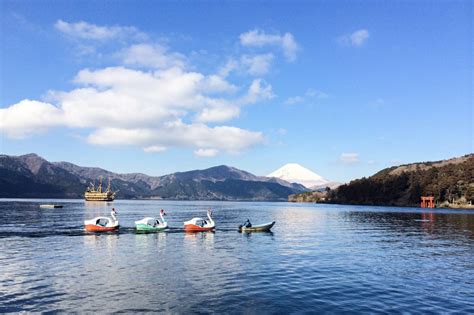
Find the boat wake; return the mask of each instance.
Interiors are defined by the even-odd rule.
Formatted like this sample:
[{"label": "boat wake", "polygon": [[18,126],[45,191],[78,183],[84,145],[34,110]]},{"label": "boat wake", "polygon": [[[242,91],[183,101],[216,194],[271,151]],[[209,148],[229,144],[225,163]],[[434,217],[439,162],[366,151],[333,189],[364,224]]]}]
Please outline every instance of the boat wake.
[{"label": "boat wake", "polygon": [[[37,238],[61,236],[88,236],[93,235],[97,236],[104,235],[125,235],[129,234],[146,235],[150,235],[160,233],[174,234],[181,233],[215,233],[214,231],[196,232],[185,231],[182,227],[170,227],[166,230],[152,233],[145,233],[138,231],[132,227],[120,227],[119,231],[107,232],[102,232],[98,233],[85,231],[83,226],[72,226],[67,228],[52,230],[42,230],[44,231],[36,230],[26,230],[21,231],[17,230],[4,231],[0,231],[0,239],[17,237],[26,238]],[[239,231],[235,228],[222,228],[215,230],[218,232],[232,232],[236,233]]]}]

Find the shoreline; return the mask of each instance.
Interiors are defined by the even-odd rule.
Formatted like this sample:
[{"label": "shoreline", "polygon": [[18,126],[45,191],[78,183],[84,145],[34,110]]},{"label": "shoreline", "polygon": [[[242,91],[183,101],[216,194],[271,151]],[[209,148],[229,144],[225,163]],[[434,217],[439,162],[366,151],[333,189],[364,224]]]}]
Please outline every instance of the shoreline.
[{"label": "shoreline", "polygon": [[386,207],[392,207],[409,208],[430,209],[445,209],[466,210],[474,210],[474,205],[457,205],[439,206],[432,208],[423,208],[418,205],[417,206],[413,205],[395,205],[367,204],[362,204],[340,203],[323,202],[303,201],[287,201],[290,203],[296,203],[303,204],[307,203],[320,204],[341,205],[358,206],[365,206]]},{"label": "shoreline", "polygon": [[250,202],[275,202],[282,203],[286,202],[292,204],[316,204],[333,205],[356,206],[390,207],[401,208],[416,208],[430,210],[442,209],[461,210],[474,210],[474,205],[457,206],[459,205],[442,206],[433,208],[422,208],[418,206],[408,205],[399,205],[361,204],[339,203],[323,202],[301,201],[277,200],[226,200],[204,199],[169,199],[147,198],[116,199],[113,201],[87,201],[82,198],[69,198],[47,197],[0,197],[0,202],[4,200],[7,201],[19,200],[23,201],[34,200],[69,200],[89,202],[109,204],[115,201],[162,201],[166,202],[170,201],[193,202],[243,202],[241,203]]}]

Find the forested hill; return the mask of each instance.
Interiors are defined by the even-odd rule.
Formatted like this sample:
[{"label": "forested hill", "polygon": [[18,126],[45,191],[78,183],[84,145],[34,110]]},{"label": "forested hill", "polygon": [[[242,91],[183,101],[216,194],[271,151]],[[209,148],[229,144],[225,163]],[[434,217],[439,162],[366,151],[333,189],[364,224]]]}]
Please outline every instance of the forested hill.
[{"label": "forested hill", "polygon": [[418,206],[420,202],[420,196],[434,196],[438,206],[462,206],[474,201],[474,153],[460,157],[441,161],[416,163],[397,166],[385,169],[370,177],[354,180],[330,192],[328,196],[329,202],[345,204],[374,205]]}]

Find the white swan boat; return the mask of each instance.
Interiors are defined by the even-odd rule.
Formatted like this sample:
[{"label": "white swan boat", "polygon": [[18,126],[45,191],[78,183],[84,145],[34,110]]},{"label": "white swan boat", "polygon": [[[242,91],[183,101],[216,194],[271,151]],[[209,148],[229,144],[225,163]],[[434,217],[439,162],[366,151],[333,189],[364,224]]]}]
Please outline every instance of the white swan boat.
[{"label": "white swan boat", "polygon": [[84,222],[86,231],[95,232],[108,232],[115,231],[119,229],[119,222],[116,217],[117,213],[114,208],[113,208],[111,212],[111,217],[104,217],[100,216],[89,220],[85,220]]}]

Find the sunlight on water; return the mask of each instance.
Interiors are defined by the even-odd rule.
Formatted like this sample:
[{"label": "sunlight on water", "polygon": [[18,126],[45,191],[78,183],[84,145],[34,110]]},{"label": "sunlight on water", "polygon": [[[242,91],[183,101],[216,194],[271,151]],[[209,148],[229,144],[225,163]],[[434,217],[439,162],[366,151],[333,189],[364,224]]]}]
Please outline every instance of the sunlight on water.
[{"label": "sunlight on water", "polygon": [[[0,312],[42,311],[80,312],[113,311],[220,312],[252,313],[311,312],[456,312],[474,313],[474,212],[436,210],[431,213],[419,209],[276,203],[188,202],[156,201],[117,201],[112,204],[88,203],[77,200],[49,201],[64,204],[63,209],[40,209],[38,205],[48,200],[13,201],[3,199],[0,203]],[[83,232],[83,220],[99,215],[108,215],[112,206],[118,210],[121,228],[119,233],[98,235]],[[133,222],[146,216],[158,216],[160,208],[166,209],[170,230],[154,234],[136,234]],[[207,208],[212,208],[217,226],[215,233],[183,233],[183,222],[195,216],[205,216]],[[239,233],[236,228],[248,218],[255,224],[276,220],[271,233]]]}]

